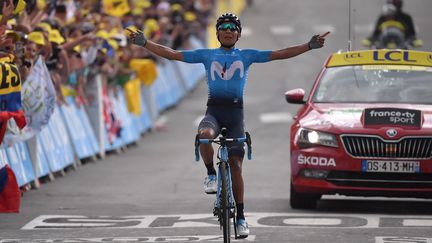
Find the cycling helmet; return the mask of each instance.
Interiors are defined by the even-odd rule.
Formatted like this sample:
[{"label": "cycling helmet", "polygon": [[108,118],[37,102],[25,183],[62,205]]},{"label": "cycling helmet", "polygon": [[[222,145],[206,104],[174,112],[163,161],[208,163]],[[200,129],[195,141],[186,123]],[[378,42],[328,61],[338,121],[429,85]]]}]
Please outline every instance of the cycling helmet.
[{"label": "cycling helmet", "polygon": [[403,0],[387,0],[387,3],[392,4],[399,10],[402,8],[403,4]]},{"label": "cycling helmet", "polygon": [[235,14],[231,13],[225,13],[218,17],[216,25],[216,30],[222,23],[227,22],[231,22],[235,24],[239,29],[239,32],[240,34],[242,29],[240,20]]},{"label": "cycling helmet", "polygon": [[384,6],[383,4],[382,11],[382,15],[387,16],[394,16],[396,13],[396,7],[394,5],[390,4],[385,4]]}]

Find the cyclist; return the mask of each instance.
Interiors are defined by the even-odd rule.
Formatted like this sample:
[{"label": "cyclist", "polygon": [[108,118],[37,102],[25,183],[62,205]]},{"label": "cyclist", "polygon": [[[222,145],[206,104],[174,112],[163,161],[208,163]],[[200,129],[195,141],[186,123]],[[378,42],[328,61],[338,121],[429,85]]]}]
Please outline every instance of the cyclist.
[{"label": "cyclist", "polygon": [[[135,44],[146,48],[157,55],[170,59],[192,63],[203,63],[206,69],[208,88],[208,97],[206,114],[200,123],[198,129],[199,138],[207,139],[216,138],[223,126],[227,128],[227,137],[244,137],[243,100],[243,92],[249,67],[253,63],[261,63],[274,60],[291,58],[312,49],[320,48],[324,45],[325,37],[329,32],[322,35],[314,35],[308,43],[273,51],[262,51],[251,49],[238,49],[234,47],[241,35],[242,28],[240,20],[237,16],[231,13],[224,13],[217,19],[216,28],[216,34],[221,46],[215,49],[201,49],[186,51],[177,51],[146,39],[141,31],[131,31],[130,40]],[[233,191],[237,209],[237,232],[240,237],[244,238],[249,235],[249,229],[244,217],[244,185],[242,175],[242,164],[244,153],[243,145],[235,144],[228,145],[229,153],[229,160],[232,176]],[[204,183],[205,193],[215,193],[217,189],[216,172],[213,163],[214,152],[211,144],[201,144],[200,151],[207,170],[207,176]]]},{"label": "cyclist", "polygon": [[363,45],[370,46],[379,39],[383,29],[385,27],[385,23],[390,18],[396,21],[402,25],[403,32],[405,36],[405,40],[414,47],[419,47],[423,45],[423,41],[416,38],[416,33],[412,17],[407,13],[402,10],[403,4],[403,0],[387,0],[385,6],[384,4],[382,13],[377,20],[372,34],[369,38],[362,40]]}]

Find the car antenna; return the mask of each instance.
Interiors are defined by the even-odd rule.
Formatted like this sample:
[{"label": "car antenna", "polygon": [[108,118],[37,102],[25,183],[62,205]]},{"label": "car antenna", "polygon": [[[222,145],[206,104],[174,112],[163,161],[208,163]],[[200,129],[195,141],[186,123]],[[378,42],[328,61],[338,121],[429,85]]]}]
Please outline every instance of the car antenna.
[{"label": "car antenna", "polygon": [[352,45],[351,40],[351,0],[349,0],[349,20],[348,25],[349,23],[348,34],[348,51],[351,51],[351,43]]},{"label": "car antenna", "polygon": [[355,14],[355,9],[352,9],[351,4],[351,2],[353,1],[349,0],[349,20],[348,37],[348,51],[352,51],[352,45],[354,40],[355,42],[355,35],[356,34],[352,35],[352,16],[351,12],[354,12]]}]

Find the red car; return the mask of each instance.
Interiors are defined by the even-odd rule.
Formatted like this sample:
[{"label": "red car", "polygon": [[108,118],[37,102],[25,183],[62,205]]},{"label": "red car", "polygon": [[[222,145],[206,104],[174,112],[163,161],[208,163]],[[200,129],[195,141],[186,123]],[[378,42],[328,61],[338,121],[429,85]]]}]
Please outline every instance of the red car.
[{"label": "red car", "polygon": [[325,194],[336,194],[354,196],[376,196],[432,198],[432,53],[406,50],[367,50],[351,52],[335,53],[328,58],[313,86],[307,100],[303,89],[297,89],[286,92],[285,97],[289,103],[302,105],[295,117],[291,129],[290,157],[291,161],[291,191],[290,203],[292,208],[315,208],[319,199]]}]

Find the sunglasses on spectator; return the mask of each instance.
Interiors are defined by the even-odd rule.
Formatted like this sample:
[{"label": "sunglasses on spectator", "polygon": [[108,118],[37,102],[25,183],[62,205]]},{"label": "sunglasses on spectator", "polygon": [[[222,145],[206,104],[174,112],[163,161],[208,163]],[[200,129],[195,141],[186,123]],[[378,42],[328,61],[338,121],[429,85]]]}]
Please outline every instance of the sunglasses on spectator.
[{"label": "sunglasses on spectator", "polygon": [[218,26],[217,30],[221,30],[225,31],[229,30],[234,31],[239,31],[239,28],[234,23],[228,22],[226,23],[222,23],[222,24]]}]

